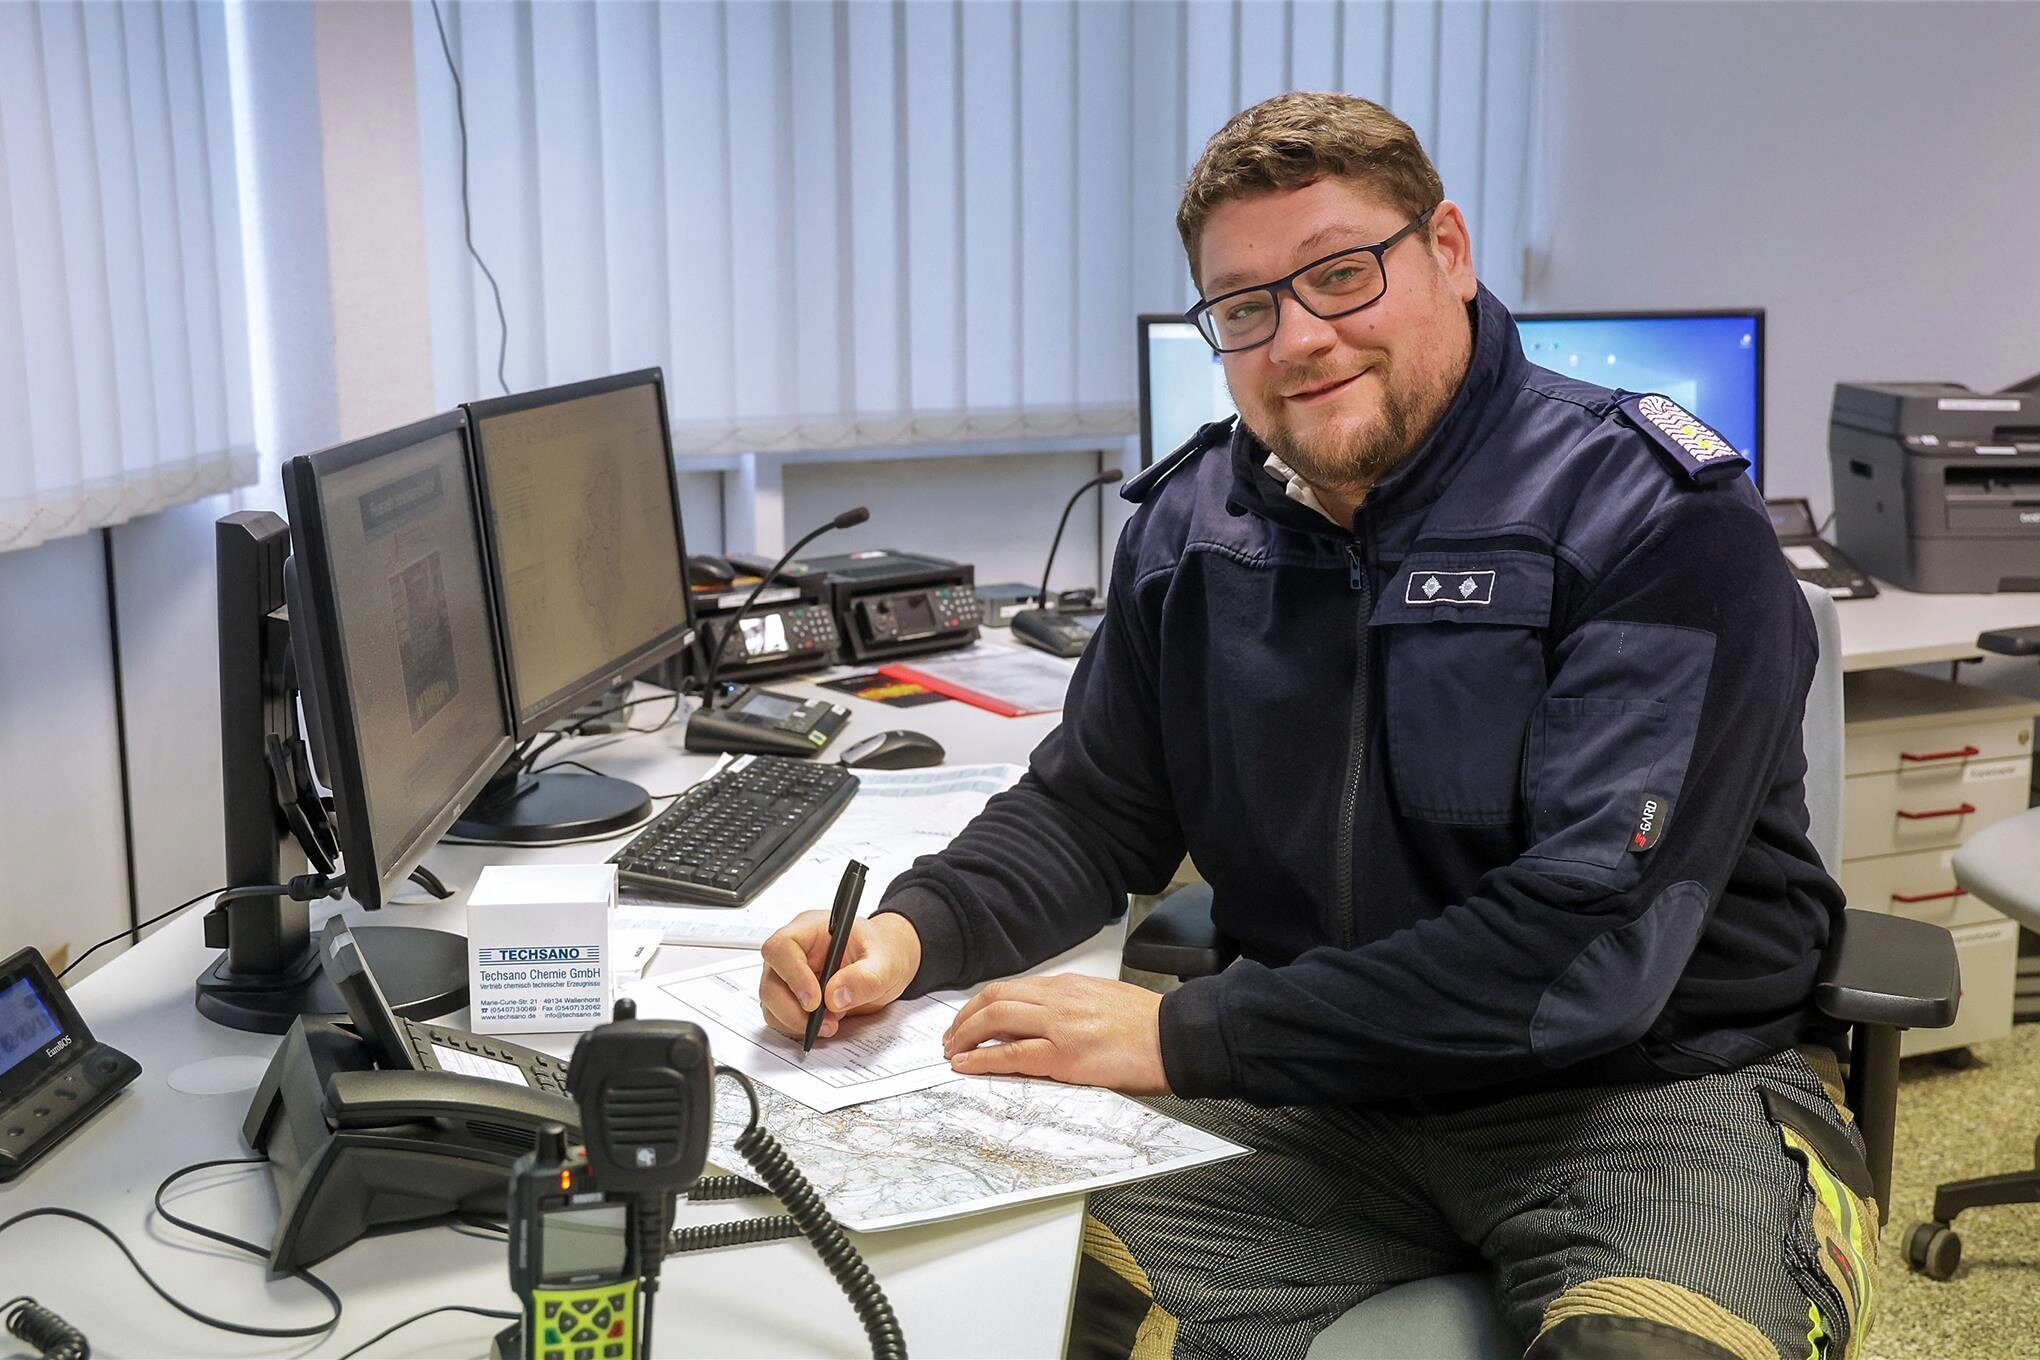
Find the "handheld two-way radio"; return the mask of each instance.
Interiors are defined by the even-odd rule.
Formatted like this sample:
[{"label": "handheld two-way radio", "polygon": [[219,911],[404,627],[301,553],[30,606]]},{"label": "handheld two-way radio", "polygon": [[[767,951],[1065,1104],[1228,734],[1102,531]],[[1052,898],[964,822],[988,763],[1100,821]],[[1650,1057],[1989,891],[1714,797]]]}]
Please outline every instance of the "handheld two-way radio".
[{"label": "handheld two-way radio", "polygon": [[629,1200],[612,1200],[597,1188],[586,1157],[566,1143],[565,1129],[553,1124],[541,1133],[538,1150],[520,1159],[513,1170],[510,1197],[510,1271],[513,1290],[520,1296],[523,1319],[497,1338],[496,1360],[566,1360],[576,1355],[604,1360],[639,1360],[640,1268]]},{"label": "handheld two-way radio", "polygon": [[510,1272],[524,1318],[496,1338],[497,1360],[643,1360],[651,1355],[652,1301],[678,1194],[700,1179],[711,1129],[713,1066],[706,1037],[700,1027],[684,1021],[638,1021],[628,998],[616,1005],[616,1020],[581,1037],[569,1065],[567,1088],[578,1104],[585,1146],[569,1147],[563,1130],[552,1126],[513,1170],[510,1198]]}]

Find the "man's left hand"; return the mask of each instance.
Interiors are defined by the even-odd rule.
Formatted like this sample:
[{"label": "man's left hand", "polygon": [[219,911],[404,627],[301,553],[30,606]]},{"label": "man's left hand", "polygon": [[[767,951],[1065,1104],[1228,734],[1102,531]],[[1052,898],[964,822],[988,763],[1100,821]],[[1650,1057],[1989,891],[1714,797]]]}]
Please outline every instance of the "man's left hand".
[{"label": "man's left hand", "polygon": [[1131,1095],[1170,1094],[1161,1053],[1159,1026],[1160,995],[1133,984],[1081,975],[1064,975],[999,981],[987,986],[964,1006],[944,1037],[944,1052],[956,1072],[971,1074],[1013,1074],[1046,1077],[1069,1083],[1104,1087]]}]

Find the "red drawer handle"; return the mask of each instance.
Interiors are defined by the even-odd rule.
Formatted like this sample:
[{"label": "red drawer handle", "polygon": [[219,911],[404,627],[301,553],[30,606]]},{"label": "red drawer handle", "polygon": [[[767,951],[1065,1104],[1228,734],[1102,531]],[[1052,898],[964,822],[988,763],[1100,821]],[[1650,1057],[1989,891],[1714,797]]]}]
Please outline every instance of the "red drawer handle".
[{"label": "red drawer handle", "polygon": [[1914,820],[1974,814],[1978,809],[1973,805],[1966,802],[1957,807],[1923,812],[1912,812],[1899,809],[1896,814],[1901,819]]},{"label": "red drawer handle", "polygon": [[1896,903],[1912,904],[1956,898],[1967,894],[1967,890],[1959,887],[1947,891],[1917,895],[1891,894],[1891,900]]},{"label": "red drawer handle", "polygon": [[1923,762],[1950,759],[1966,759],[1980,754],[1980,749],[1972,745],[1966,745],[1962,749],[1919,754],[1900,752],[1900,760],[1912,762]]}]

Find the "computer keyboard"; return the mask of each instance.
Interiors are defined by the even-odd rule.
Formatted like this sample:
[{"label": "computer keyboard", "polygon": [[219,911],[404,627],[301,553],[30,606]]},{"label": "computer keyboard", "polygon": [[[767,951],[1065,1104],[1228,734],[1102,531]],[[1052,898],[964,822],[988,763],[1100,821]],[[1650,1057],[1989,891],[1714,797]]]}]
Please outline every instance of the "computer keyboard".
[{"label": "computer keyboard", "polygon": [[612,857],[622,881],[674,900],[721,906],[742,906],[758,893],[826,829],[856,792],[858,779],[849,769],[794,758],[760,755],[733,766],[688,790]]}]

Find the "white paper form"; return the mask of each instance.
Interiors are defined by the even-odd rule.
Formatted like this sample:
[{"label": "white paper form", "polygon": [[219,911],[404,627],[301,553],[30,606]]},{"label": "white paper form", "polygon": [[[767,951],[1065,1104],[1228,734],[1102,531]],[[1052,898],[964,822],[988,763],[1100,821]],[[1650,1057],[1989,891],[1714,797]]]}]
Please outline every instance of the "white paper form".
[{"label": "white paper form", "polygon": [[942,1036],[958,1013],[954,1005],[929,997],[895,1002],[873,1016],[848,1017],[834,1037],[819,1041],[810,1053],[802,1055],[799,1042],[767,1026],[758,999],[763,964],[741,955],[700,969],[656,977],[630,988],[642,1017],[685,1018],[704,1027],[714,1056],[813,1109],[828,1112],[875,1099],[912,1092],[960,1079],[943,1055]]},{"label": "white paper form", "polygon": [[861,912],[868,915],[893,879],[910,867],[916,857],[942,850],[994,794],[1012,786],[1024,771],[1015,764],[976,764],[893,771],[857,771],[861,787],[834,824],[750,904],[737,908],[673,906],[635,892],[629,883],[618,883],[620,902],[612,917],[612,929],[657,928],[666,942],[757,950],[771,934],[805,910],[828,910],[848,859],[856,858],[867,865],[869,886]]}]

